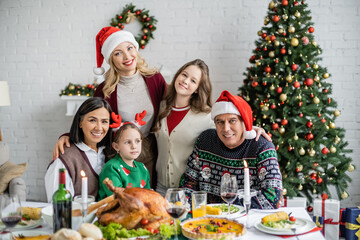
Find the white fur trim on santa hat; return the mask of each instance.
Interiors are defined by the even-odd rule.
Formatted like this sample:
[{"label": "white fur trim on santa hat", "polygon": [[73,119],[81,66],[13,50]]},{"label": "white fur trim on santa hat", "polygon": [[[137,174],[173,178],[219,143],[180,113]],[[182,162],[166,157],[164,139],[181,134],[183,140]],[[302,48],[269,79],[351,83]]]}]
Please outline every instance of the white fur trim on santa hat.
[{"label": "white fur trim on santa hat", "polygon": [[244,135],[246,139],[254,139],[256,137],[256,133],[255,130],[250,130],[252,131],[245,131]]},{"label": "white fur trim on santa hat", "polygon": [[137,41],[135,39],[132,33],[122,30],[123,31],[118,31],[111,34],[105,41],[101,49],[101,52],[106,62],[109,63],[109,59],[114,49],[121,43],[125,42],[129,42],[133,44],[136,48],[137,50],[139,49],[139,45]]},{"label": "white fur trim on santa hat", "polygon": [[217,102],[213,105],[211,113],[211,118],[213,119],[218,115],[230,113],[231,114],[235,114],[241,116],[240,112],[238,110],[232,102],[218,101],[220,102]]}]

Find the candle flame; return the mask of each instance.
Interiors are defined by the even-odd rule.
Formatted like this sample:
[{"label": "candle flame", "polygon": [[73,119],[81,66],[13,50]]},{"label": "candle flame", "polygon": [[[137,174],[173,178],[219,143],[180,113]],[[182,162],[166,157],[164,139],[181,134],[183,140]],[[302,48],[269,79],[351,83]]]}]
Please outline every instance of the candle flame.
[{"label": "candle flame", "polygon": [[247,164],[246,160],[243,160],[244,167],[247,168],[248,168],[248,164]]},{"label": "candle flame", "polygon": [[86,177],[85,171],[83,170],[82,169],[80,173],[82,177]]}]

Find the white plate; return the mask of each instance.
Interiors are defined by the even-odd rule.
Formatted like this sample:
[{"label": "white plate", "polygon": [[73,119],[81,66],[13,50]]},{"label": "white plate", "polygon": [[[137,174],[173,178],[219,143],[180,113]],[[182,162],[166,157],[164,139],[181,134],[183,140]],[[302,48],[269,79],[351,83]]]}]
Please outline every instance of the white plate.
[{"label": "white plate", "polygon": [[[42,218],[38,219],[40,220],[33,220],[33,222],[31,224],[27,225],[23,225],[17,224],[13,229],[13,231],[18,231],[32,229],[37,227],[43,224],[44,223],[44,219]],[[0,230],[4,230],[5,228],[5,226],[1,221],[0,226]]]},{"label": "white plate", "polygon": [[[25,236],[26,237],[34,236],[45,235],[51,235],[51,234],[46,232],[33,230],[31,231],[20,231],[14,232],[12,233],[16,236],[19,236],[21,234]],[[9,240],[9,234],[5,234],[5,238],[2,239],[4,240]]]},{"label": "white plate", "polygon": [[[237,205],[232,204],[232,206],[237,207],[239,210],[236,212],[230,212],[230,215],[228,215],[228,212],[222,212],[222,214],[220,215],[208,215],[206,216],[215,217],[223,217],[231,219],[243,216],[246,214],[244,207]],[[212,207],[221,205],[223,204],[207,204],[208,206],[212,206]]]},{"label": "white plate", "polygon": [[[263,232],[266,233],[276,235],[295,235],[292,231],[291,229],[280,229],[272,228],[264,226],[261,222],[261,219],[260,219],[256,222],[255,226],[258,230]],[[294,225],[296,229],[296,234],[302,234],[307,232],[313,229],[316,225],[314,222],[303,218],[297,218],[296,221],[295,225]]]}]

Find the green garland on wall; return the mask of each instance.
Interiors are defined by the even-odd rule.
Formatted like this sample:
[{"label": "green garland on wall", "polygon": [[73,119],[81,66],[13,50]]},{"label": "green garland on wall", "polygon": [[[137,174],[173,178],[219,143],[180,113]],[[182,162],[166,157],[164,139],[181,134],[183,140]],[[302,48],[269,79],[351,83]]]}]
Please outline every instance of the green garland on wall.
[{"label": "green garland on wall", "polygon": [[65,87],[66,88],[60,91],[62,92],[58,95],[61,96],[87,96],[92,97],[98,84],[87,84],[83,85],[70,83]]}]

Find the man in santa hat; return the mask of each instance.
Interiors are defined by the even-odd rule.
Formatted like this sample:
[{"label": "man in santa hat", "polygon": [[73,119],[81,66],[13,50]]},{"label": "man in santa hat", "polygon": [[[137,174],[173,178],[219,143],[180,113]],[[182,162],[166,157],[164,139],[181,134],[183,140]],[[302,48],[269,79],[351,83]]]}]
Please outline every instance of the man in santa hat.
[{"label": "man in santa hat", "polygon": [[[221,175],[226,172],[232,175],[236,175],[239,188],[243,188],[244,184],[244,166],[243,161],[246,160],[249,166],[251,181],[251,188],[257,190],[257,195],[251,198],[251,208],[268,209],[272,209],[277,208],[282,192],[282,177],[277,159],[277,154],[274,145],[261,136],[259,140],[255,141],[256,135],[253,129],[253,118],[251,108],[245,100],[238,96],[234,96],[227,91],[223,91],[214,105],[213,104],[211,115],[215,123],[216,129],[209,129],[204,131],[198,138],[193,151],[188,160],[186,170],[180,181],[180,187],[184,188],[191,202],[191,192],[196,191],[203,190],[208,192],[207,198],[209,203],[220,203],[224,202],[220,195],[220,191]],[[241,204],[242,200],[236,199],[234,204]],[[195,166],[193,156],[199,158]],[[206,166],[206,176],[204,173],[204,166]]]}]

